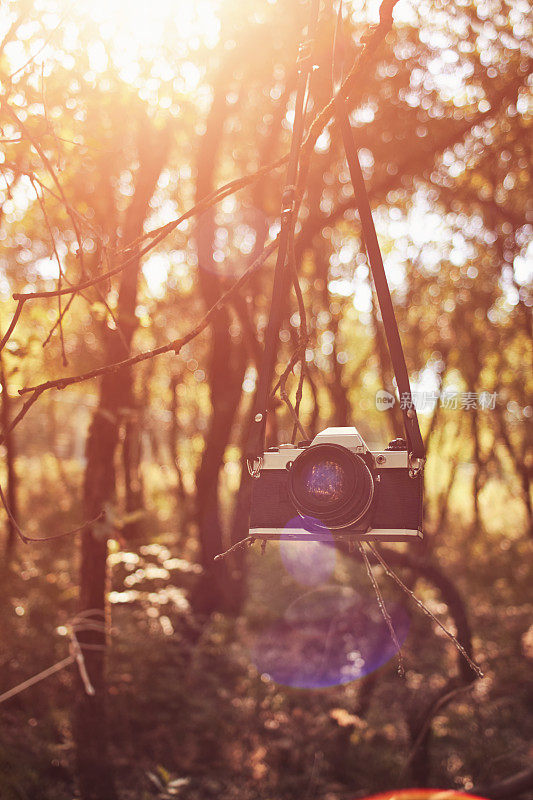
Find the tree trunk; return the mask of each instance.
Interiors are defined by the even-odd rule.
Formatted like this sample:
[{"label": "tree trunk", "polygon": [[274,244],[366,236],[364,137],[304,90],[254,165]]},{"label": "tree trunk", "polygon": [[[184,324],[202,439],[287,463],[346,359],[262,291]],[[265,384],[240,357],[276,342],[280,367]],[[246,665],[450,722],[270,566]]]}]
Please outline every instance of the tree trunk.
[{"label": "tree trunk", "polygon": [[178,408],[177,387],[182,375],[173,375],[170,381],[171,401],[169,435],[169,448],[173,464],[176,474],[176,500],[179,512],[186,502],[186,492],[184,483],[183,474],[179,461],[179,437]]},{"label": "tree trunk", "polygon": [[[196,504],[200,549],[200,562],[204,570],[193,597],[193,603],[197,610],[206,614],[216,610],[231,610],[234,605],[227,562],[223,561],[215,564],[212,559],[225,548],[220,513],[218,490],[219,475],[225,451],[230,439],[231,430],[242,392],[242,384],[246,367],[246,357],[243,345],[234,341],[230,333],[231,316],[227,308],[223,306],[213,319],[211,327],[211,351],[208,374],[212,410],[200,466],[196,478]],[[196,200],[206,196],[213,188],[218,153],[222,139],[227,110],[226,96],[227,76],[222,72],[214,90],[214,98],[207,121],[206,132],[200,144],[197,165]],[[200,217],[196,233],[199,285],[206,307],[212,307],[222,292],[221,282],[216,273],[216,264],[213,257],[215,226],[214,212],[210,209]]]},{"label": "tree trunk", "polygon": [[478,413],[477,409],[471,410],[471,424],[473,447],[473,453],[474,469],[472,495],[473,497],[473,516],[474,520],[473,527],[475,536],[479,536],[483,531],[483,527],[481,517],[480,501],[479,497],[482,486],[482,460],[480,448],[479,426]]},{"label": "tree trunk", "polygon": [[[130,379],[129,384],[132,390],[131,395],[128,399],[128,411],[124,425],[124,437],[122,443],[122,462],[124,477],[124,502],[126,515],[132,515],[142,511],[144,504],[144,494],[141,470],[141,456],[142,410],[134,398],[132,380]],[[142,534],[142,517],[127,521],[122,530],[123,538],[129,542],[138,542]]]},{"label": "tree trunk", "polygon": [[[18,519],[17,477],[15,467],[16,448],[13,430],[5,434],[4,443],[6,454],[6,466],[7,478],[5,496],[13,518]],[[0,384],[2,392],[1,411],[2,429],[7,432],[11,421],[11,399],[9,395],[2,357],[0,356]],[[7,565],[9,563],[13,555],[17,534],[12,520],[8,516],[6,524],[7,536],[5,552]]]},{"label": "tree trunk", "polygon": [[[81,645],[95,645],[102,649],[84,649],[84,655],[88,674],[95,690],[95,696],[87,695],[79,678],[77,682],[77,702],[74,724],[74,736],[76,744],[79,787],[83,800],[114,800],[117,796],[115,791],[112,770],[108,754],[108,731],[106,718],[105,633],[95,631],[80,631],[78,637]],[[117,375],[108,375],[103,378],[98,409],[93,418],[89,432],[86,451],[87,461],[84,485],[85,516],[89,519],[94,518],[112,498],[115,484],[114,456],[118,438],[118,410]],[[82,535],[80,582],[80,610],[97,621],[101,621],[104,614],[107,583],[106,567],[107,547],[107,533],[101,526],[87,526]]]},{"label": "tree trunk", "polygon": [[212,349],[208,374],[210,383],[212,412],[201,463],[196,480],[196,497],[200,544],[200,561],[204,570],[194,597],[194,606],[203,613],[209,613],[215,610],[234,610],[237,597],[232,591],[229,568],[226,560],[214,564],[213,558],[225,548],[220,513],[218,487],[220,470],[223,464],[224,453],[230,439],[231,430],[241,396],[246,364],[246,357],[244,349],[232,342],[229,332],[230,317],[225,308],[218,316],[213,325]]},{"label": "tree trunk", "polygon": [[[84,655],[88,674],[95,690],[94,696],[88,696],[78,681],[74,724],[79,784],[82,800],[115,800],[116,796],[111,762],[108,751],[108,731],[106,717],[105,651],[106,637],[103,632],[85,630],[78,633],[79,644],[97,645],[98,649],[84,649]],[[131,409],[133,394],[131,369],[103,375],[98,406],[92,421],[87,441],[84,492],[85,515],[87,519],[93,519],[114,500],[116,479],[114,463],[119,436],[120,415],[124,409]],[[135,192],[124,221],[122,243],[133,242],[141,233],[151,198],[170,146],[169,128],[158,134],[153,132],[147,119],[142,117],[138,137],[139,163]],[[86,619],[100,621],[104,619],[107,584],[106,558],[108,529],[101,522],[86,527],[82,534],[80,576],[80,610]],[[136,324],[135,312],[140,261],[139,257],[122,272],[118,300],[118,330],[112,331],[106,328],[104,346],[107,364],[128,356]]]}]

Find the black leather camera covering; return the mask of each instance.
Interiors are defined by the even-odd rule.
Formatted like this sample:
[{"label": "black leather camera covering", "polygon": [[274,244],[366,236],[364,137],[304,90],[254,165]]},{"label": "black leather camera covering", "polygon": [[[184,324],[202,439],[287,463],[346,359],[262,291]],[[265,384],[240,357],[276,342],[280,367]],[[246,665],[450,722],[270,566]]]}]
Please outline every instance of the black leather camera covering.
[{"label": "black leather camera covering", "polygon": [[[375,492],[370,510],[360,522],[353,526],[340,529],[337,533],[363,532],[369,528],[384,529],[421,529],[422,521],[422,497],[423,477],[421,473],[415,478],[409,477],[407,468],[375,469],[372,473],[380,479],[375,481]],[[250,528],[273,528],[282,529],[287,526],[293,528],[303,527],[301,519],[289,496],[288,489],[289,473],[284,469],[266,469],[261,472],[259,478],[253,481],[250,524]]]}]

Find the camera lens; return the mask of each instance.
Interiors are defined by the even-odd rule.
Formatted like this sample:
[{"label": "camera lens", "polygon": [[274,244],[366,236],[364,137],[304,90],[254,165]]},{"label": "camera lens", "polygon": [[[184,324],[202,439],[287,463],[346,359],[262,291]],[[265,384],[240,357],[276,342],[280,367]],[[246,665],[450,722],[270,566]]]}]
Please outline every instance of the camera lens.
[{"label": "camera lens", "polygon": [[305,490],[310,497],[319,501],[329,502],[341,500],[346,491],[346,473],[338,463],[332,460],[322,461],[322,462],[309,464],[302,472],[301,478]]},{"label": "camera lens", "polygon": [[364,459],[339,445],[324,443],[309,447],[298,456],[291,467],[289,483],[289,494],[300,515],[313,517],[323,527],[332,529],[348,527],[358,521],[367,511],[372,501],[374,490],[374,483],[372,475]]}]

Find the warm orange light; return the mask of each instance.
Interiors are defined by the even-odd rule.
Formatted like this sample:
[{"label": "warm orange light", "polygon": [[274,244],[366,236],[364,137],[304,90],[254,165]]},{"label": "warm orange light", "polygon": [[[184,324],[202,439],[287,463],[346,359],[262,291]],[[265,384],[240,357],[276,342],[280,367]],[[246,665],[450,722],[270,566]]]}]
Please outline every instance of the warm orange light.
[{"label": "warm orange light", "polygon": [[365,798],[362,800],[487,800],[484,798],[452,790],[430,789],[403,789],[389,791]]}]

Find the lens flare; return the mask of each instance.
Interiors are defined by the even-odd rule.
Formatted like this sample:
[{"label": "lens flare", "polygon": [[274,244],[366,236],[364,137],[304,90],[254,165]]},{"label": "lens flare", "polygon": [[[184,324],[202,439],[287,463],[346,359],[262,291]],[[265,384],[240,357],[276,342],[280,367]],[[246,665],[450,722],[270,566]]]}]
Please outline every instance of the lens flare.
[{"label": "lens flare", "polygon": [[[286,569],[296,581],[306,586],[316,586],[327,581],[335,571],[337,552],[335,548],[329,544],[313,541],[308,542],[302,541],[293,541],[281,538],[280,543],[280,553],[282,561]],[[304,525],[301,532],[318,533],[323,536],[329,532],[311,518],[303,519],[299,517],[289,521],[285,528],[292,529],[297,529]],[[333,544],[333,535],[329,538]]]},{"label": "lens flare", "polygon": [[[258,635],[252,648],[251,657],[257,669],[281,685],[303,688],[324,688],[347,683],[363,677],[384,664],[397,653],[373,595],[365,596],[348,587],[328,586],[304,594],[289,606],[281,619]],[[405,640],[409,626],[409,619],[403,607],[397,605],[388,608],[400,644]]]}]

